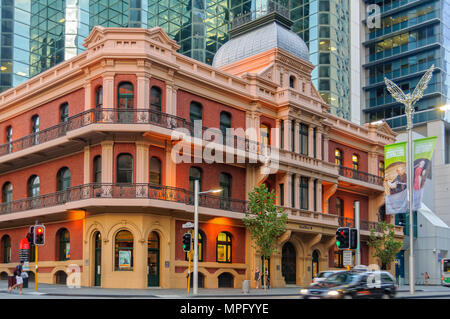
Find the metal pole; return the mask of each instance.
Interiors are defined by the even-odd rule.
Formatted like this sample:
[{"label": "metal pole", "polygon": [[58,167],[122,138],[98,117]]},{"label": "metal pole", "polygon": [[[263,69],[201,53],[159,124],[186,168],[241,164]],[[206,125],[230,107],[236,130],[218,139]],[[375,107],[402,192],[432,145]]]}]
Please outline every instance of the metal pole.
[{"label": "metal pole", "polygon": [[410,280],[410,294],[414,294],[415,290],[414,273],[414,251],[413,247],[414,243],[414,235],[413,228],[414,224],[413,207],[413,175],[414,177],[413,168],[414,168],[413,161],[413,141],[412,132],[413,126],[412,122],[413,112],[411,105],[409,105],[409,111],[406,107],[408,130],[408,141],[407,170],[407,186],[409,194],[409,211],[410,229],[409,233],[410,239],[410,254],[409,258],[410,270],[409,274]]},{"label": "metal pole", "polygon": [[39,290],[38,289],[38,245],[35,245],[35,291]]},{"label": "metal pole", "polygon": [[198,292],[198,212],[199,190],[199,181],[196,179],[194,182],[194,253],[193,286],[193,293],[195,296]]},{"label": "metal pole", "polygon": [[354,203],[355,217],[355,227],[357,230],[357,239],[356,258],[356,264],[358,267],[361,263],[360,244],[360,203],[359,201],[355,201]]}]

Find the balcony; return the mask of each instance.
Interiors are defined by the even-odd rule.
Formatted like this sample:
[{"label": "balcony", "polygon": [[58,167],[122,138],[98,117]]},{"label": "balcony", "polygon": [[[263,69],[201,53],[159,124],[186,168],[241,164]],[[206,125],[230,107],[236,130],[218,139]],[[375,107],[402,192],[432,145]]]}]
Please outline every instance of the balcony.
[{"label": "balcony", "polygon": [[365,183],[361,185],[364,186],[375,186],[376,190],[384,191],[384,180],[382,177],[357,170],[356,170],[342,166],[340,166],[339,169],[339,175],[345,178],[346,179],[359,181]]},{"label": "balcony", "polygon": [[[369,235],[372,228],[376,232],[380,232],[381,230],[379,227],[378,222],[374,222],[365,220],[360,220],[360,229],[362,234],[365,235]],[[338,218],[339,227],[346,227],[355,228],[355,223],[354,219],[341,216],[336,217]],[[400,236],[404,235],[403,234],[403,227],[395,225],[394,227],[395,235]]]},{"label": "balcony", "polygon": [[[0,164],[7,164],[4,169],[11,169],[12,164],[20,166],[30,165],[42,159],[37,158],[33,159],[29,156],[35,153],[45,154],[46,159],[52,157],[48,150],[57,146],[61,148],[56,151],[56,156],[61,156],[64,146],[72,147],[86,138],[96,136],[101,140],[102,132],[135,132],[140,133],[151,132],[170,139],[174,129],[182,129],[192,135],[201,135],[203,141],[212,142],[214,134],[222,133],[218,130],[201,127],[201,132],[197,132],[193,124],[180,117],[148,109],[104,109],[91,109],[73,116],[64,122],[5,144],[0,145]],[[220,145],[225,145],[224,152],[239,150],[245,152],[245,156],[254,157],[263,151],[259,143],[244,137],[235,136]],[[26,158],[23,163],[16,160],[19,158]],[[201,143],[194,138],[193,143]]]}]

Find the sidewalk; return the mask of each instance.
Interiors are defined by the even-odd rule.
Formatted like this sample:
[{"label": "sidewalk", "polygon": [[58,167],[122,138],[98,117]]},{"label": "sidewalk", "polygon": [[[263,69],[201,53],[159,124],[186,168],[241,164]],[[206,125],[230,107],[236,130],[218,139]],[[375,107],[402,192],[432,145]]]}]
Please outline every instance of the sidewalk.
[{"label": "sidewalk", "polygon": [[[244,294],[242,289],[223,288],[221,289],[205,289],[199,288],[197,297],[192,295],[192,288],[188,296],[186,289],[163,289],[159,288],[137,289],[112,289],[91,287],[69,288],[64,285],[39,284],[38,293],[34,289],[34,283],[30,283],[28,288],[23,289],[24,295],[36,295],[85,297],[87,298],[94,297],[117,298],[170,298],[174,299],[185,298],[237,297],[253,297],[257,298],[260,296],[270,297],[291,296],[299,296],[300,287],[272,288],[265,291],[262,289],[250,289],[249,294]],[[439,286],[415,286],[415,293],[412,297],[409,293],[409,286],[400,286],[397,291],[397,298],[427,298],[450,297],[450,288]],[[8,293],[7,285],[7,281],[0,281],[0,300],[2,293]],[[18,295],[18,289],[12,293]]]}]

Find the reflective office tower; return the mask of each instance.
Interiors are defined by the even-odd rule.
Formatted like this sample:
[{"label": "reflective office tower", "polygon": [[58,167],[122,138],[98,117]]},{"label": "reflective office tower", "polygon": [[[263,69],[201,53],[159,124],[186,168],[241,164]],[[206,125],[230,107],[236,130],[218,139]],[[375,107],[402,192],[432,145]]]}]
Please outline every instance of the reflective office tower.
[{"label": "reflective office tower", "polygon": [[350,72],[351,68],[350,63],[351,50],[350,43],[350,0],[319,0],[309,1],[305,0],[295,1],[290,0],[290,17],[294,22],[292,30],[302,37],[307,44],[310,50],[310,60],[316,67],[312,74],[312,80],[323,98],[330,106],[330,112],[338,116],[351,120],[351,109]]},{"label": "reflective office tower", "polygon": [[365,122],[371,122],[383,119],[394,129],[399,130],[404,129],[406,125],[406,119],[403,106],[395,102],[385,88],[384,77],[393,80],[403,91],[408,92],[414,89],[426,70],[433,64],[437,68],[422,100],[416,104],[416,114],[413,122],[417,124],[441,118],[443,114],[437,108],[447,103],[448,78],[447,67],[449,52],[449,38],[450,4],[448,0],[433,1],[413,0],[372,0],[364,2],[365,7],[368,11],[366,18],[363,22],[365,26],[365,40],[362,44],[366,54],[363,61],[365,106],[364,111]]}]

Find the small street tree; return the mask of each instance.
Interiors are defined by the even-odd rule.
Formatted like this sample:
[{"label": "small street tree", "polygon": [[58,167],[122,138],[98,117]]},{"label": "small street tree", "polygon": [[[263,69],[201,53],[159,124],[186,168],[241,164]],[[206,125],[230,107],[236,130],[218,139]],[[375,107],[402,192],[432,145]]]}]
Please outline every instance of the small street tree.
[{"label": "small street tree", "polygon": [[378,222],[377,227],[379,231],[377,234],[372,227],[369,240],[368,245],[376,250],[372,256],[378,258],[381,263],[381,269],[386,270],[387,266],[395,260],[396,254],[400,251],[403,244],[401,241],[395,239],[394,225],[384,222]]},{"label": "small street tree", "polygon": [[[262,275],[266,279],[265,275],[266,271],[265,266],[265,260],[272,255],[272,253],[276,252],[276,240],[286,231],[287,215],[283,210],[275,205],[275,194],[273,190],[269,192],[264,183],[260,187],[255,187],[253,191],[249,193],[249,206],[244,218],[243,217],[243,222],[251,234],[253,241],[252,245],[263,258],[263,271]],[[264,279],[264,288],[266,291],[266,281]]]}]

